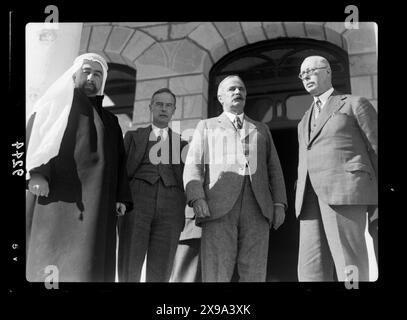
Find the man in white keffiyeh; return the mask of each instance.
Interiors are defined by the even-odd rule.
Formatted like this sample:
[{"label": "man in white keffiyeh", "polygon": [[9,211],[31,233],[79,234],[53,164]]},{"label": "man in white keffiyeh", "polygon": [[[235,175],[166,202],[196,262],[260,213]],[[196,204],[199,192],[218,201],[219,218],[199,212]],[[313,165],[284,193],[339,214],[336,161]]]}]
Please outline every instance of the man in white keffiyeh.
[{"label": "man in white keffiyeh", "polygon": [[30,179],[30,170],[40,165],[48,162],[51,158],[55,157],[58,153],[62,138],[66,128],[69,112],[70,112],[73,98],[74,88],[81,88],[88,96],[103,95],[107,74],[108,67],[104,58],[99,55],[92,53],[86,53],[76,58],[73,64],[45,93],[35,104],[32,113],[27,119],[31,119],[34,114],[36,119],[31,130],[30,143],[27,152],[26,165],[27,179]]},{"label": "man in white keffiyeh", "polygon": [[102,107],[103,94],[107,76],[108,65],[102,56],[92,53],[86,53],[76,58],[73,64],[46,92],[36,103],[27,123],[27,137],[28,145],[26,162],[27,192],[26,210],[27,220],[27,280],[32,281],[43,281],[46,275],[44,270],[49,265],[56,265],[59,271],[59,281],[114,281],[115,267],[116,215],[123,215],[131,206],[132,201],[127,178],[122,133],[116,117]]}]

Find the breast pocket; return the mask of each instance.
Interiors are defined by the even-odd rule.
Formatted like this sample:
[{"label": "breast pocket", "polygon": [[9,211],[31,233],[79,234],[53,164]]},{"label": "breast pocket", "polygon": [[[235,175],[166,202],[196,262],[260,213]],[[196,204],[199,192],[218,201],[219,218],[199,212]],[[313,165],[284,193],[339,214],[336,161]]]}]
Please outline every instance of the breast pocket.
[{"label": "breast pocket", "polygon": [[341,132],[347,132],[352,129],[355,125],[355,120],[352,116],[345,113],[341,113],[337,112],[339,113],[334,113],[329,120],[326,127],[327,131],[327,133],[333,135],[333,136],[337,135]]}]

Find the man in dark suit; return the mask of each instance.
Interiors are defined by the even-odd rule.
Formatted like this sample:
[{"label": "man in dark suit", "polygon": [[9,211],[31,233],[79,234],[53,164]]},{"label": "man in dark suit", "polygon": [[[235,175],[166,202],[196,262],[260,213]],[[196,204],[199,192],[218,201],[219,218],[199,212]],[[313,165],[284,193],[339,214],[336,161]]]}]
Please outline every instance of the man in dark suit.
[{"label": "man in dark suit", "polygon": [[193,207],[198,225],[202,225],[201,252],[202,282],[230,282],[236,266],[239,281],[263,282],[266,278],[266,272],[270,227],[278,228],[283,222],[285,217],[286,195],[284,180],[278,156],[268,127],[247,117],[243,112],[246,99],[246,87],[239,76],[228,76],[218,86],[218,100],[222,104],[224,112],[218,117],[203,120],[198,123],[188,152],[184,174],[184,184],[186,189],[188,204]]},{"label": "man in dark suit", "polygon": [[127,169],[135,208],[119,223],[119,248],[118,252],[119,276],[119,281],[132,282],[139,282],[144,259],[146,255],[146,282],[168,282],[171,274],[175,254],[180,234],[184,226],[184,212],[186,201],[182,181],[183,166],[181,160],[181,151],[187,142],[181,140],[180,136],[171,130],[168,125],[176,109],[176,97],[169,89],[165,88],[155,92],[151,99],[150,108],[153,118],[153,122],[151,126],[127,132],[124,139],[124,143],[127,156]]},{"label": "man in dark suit", "polygon": [[333,281],[336,270],[336,277],[340,282],[349,279],[364,281],[369,281],[369,268],[367,247],[365,239],[365,231],[368,212],[377,205],[378,198],[377,179],[377,113],[367,99],[349,95],[342,95],[334,90],[331,79],[332,73],[329,63],[325,58],[318,56],[310,56],[302,62],[300,76],[305,88],[314,98],[314,102],[302,119],[298,126],[299,154],[298,177],[296,191],[296,213],[300,221],[300,238],[298,271],[299,281]]}]

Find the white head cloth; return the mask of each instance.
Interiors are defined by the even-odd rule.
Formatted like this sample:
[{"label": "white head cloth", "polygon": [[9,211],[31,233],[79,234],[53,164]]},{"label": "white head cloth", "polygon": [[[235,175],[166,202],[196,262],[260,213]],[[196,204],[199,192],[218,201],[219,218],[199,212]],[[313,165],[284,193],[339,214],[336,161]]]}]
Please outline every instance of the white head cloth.
[{"label": "white head cloth", "polygon": [[103,78],[101,88],[96,95],[103,95],[107,74],[108,67],[104,58],[98,54],[92,53],[87,53],[77,57],[71,67],[59,78],[52,84],[41,98],[34,104],[33,111],[27,119],[30,119],[33,113],[36,113],[31,133],[26,156],[26,178],[30,179],[30,170],[48,162],[52,158],[58,155],[63,135],[65,131],[73,100],[74,84],[73,76],[75,72],[81,68],[84,60],[90,60],[95,61],[101,64],[103,71]]}]

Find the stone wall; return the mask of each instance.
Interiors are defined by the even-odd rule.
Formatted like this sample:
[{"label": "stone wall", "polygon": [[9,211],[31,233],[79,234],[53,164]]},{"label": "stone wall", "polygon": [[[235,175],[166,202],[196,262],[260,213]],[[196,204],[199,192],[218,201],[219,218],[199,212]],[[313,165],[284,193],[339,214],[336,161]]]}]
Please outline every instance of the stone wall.
[{"label": "stone wall", "polygon": [[181,129],[194,128],[199,120],[207,117],[208,86],[209,72],[214,63],[231,51],[256,42],[283,37],[293,37],[310,38],[330,42],[349,52],[352,93],[370,98],[377,109],[377,59],[375,23],[359,23],[359,30],[346,30],[343,22],[189,22],[185,23],[169,22],[152,22],[146,23],[139,22],[135,23],[84,23],[81,40],[80,53],[93,51],[103,55],[108,61],[127,65],[137,70],[137,81],[132,122],[119,119],[124,131],[147,125],[151,120],[148,104],[153,92],[162,87],[168,87],[177,95],[177,109],[173,120],[181,120]]}]

